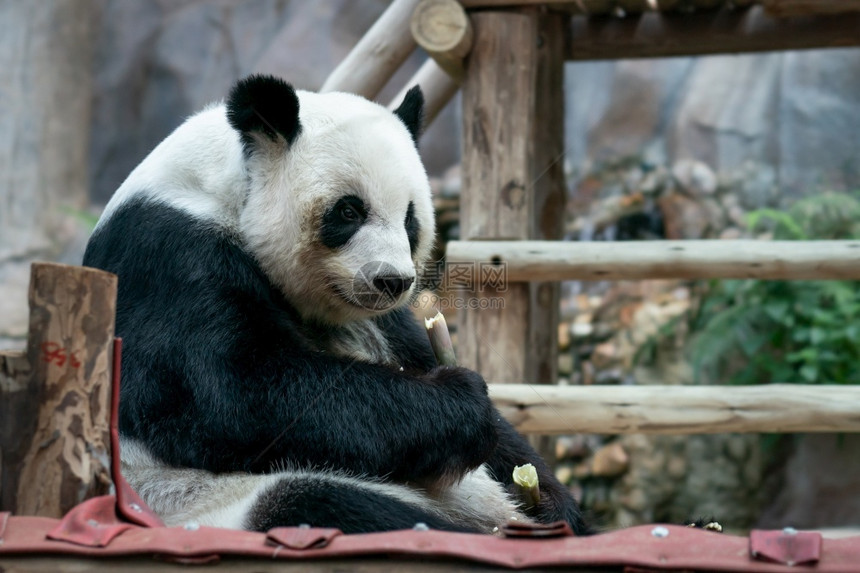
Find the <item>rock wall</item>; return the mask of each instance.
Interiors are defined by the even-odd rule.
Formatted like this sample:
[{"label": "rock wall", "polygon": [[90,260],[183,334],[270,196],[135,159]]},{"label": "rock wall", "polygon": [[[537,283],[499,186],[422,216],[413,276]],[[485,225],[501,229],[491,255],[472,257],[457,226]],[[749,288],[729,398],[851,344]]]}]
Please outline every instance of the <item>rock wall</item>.
[{"label": "rock wall", "polygon": [[[751,160],[785,193],[795,194],[822,185],[840,189],[860,186],[860,167],[854,150],[860,142],[860,49],[844,49],[750,55],[567,64],[566,80],[568,165],[581,174],[594,164],[622,156],[642,155],[655,163],[671,164],[680,159],[701,160],[717,172],[736,169]],[[306,89],[316,89],[385,8],[387,0],[328,0],[312,2],[297,0],[164,0],[145,2],[106,0],[96,45],[94,118],[90,161],[95,201],[102,203],[143,156],[189,114],[209,102],[221,99],[235,78],[254,72],[275,73]],[[438,118],[421,143],[429,171],[438,175],[458,160],[459,123],[456,103]],[[416,52],[379,98],[386,102],[420,64],[424,56]]]},{"label": "rock wall", "polygon": [[79,217],[88,204],[87,150],[90,130],[91,73],[95,3],[85,0],[55,0],[48,2],[0,2],[0,162],[0,348],[23,346],[28,324],[27,293],[31,260],[80,261],[80,251],[88,233],[86,226],[80,224]]},{"label": "rock wall", "polygon": [[[253,73],[271,73],[285,78],[299,89],[316,90],[388,5],[387,0],[330,0],[310,2],[303,0],[163,0],[148,2],[107,0],[97,41],[93,133],[90,162],[93,178],[93,200],[103,204],[135,165],[188,115],[224,97],[237,78]],[[440,171],[457,161],[455,106],[448,106],[422,141],[430,171]],[[378,98],[386,104],[397,93],[423,61],[424,56],[415,52]]]},{"label": "rock wall", "polygon": [[736,170],[749,160],[767,167],[764,176],[770,177],[785,195],[794,195],[824,187],[840,190],[860,188],[860,165],[856,150],[860,144],[860,49],[838,49],[797,52],[635,61],[568,63],[566,82],[567,104],[566,133],[569,165],[583,173],[593,164],[622,156],[643,155],[652,162],[672,164],[679,159],[701,160],[718,172]]}]

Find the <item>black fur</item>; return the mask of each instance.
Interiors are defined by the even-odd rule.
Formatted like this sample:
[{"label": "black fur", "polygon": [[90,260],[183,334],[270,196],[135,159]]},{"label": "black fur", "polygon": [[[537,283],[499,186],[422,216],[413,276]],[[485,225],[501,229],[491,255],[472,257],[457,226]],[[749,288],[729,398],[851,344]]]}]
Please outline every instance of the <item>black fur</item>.
[{"label": "black fur", "polygon": [[316,477],[288,478],[281,480],[262,493],[250,511],[247,525],[248,529],[265,532],[275,527],[307,524],[314,527],[335,527],[346,533],[361,533],[413,528],[417,523],[423,523],[433,529],[466,532],[477,532],[432,515],[420,508],[390,496],[353,485],[333,482],[321,475]]},{"label": "black fur", "polygon": [[252,75],[238,82],[232,89],[227,100],[227,118],[231,126],[239,132],[246,153],[252,152],[256,143],[254,138],[255,134],[261,134],[273,141],[277,141],[279,135],[283,137],[288,144],[292,144],[301,132],[301,125],[299,121],[299,100],[292,86],[280,79],[264,75]]},{"label": "black fur", "polygon": [[406,126],[412,137],[413,142],[417,145],[419,137],[422,131],[424,115],[424,98],[423,93],[417,84],[407,91],[403,101],[394,112]]},{"label": "black fur", "polygon": [[368,216],[367,209],[363,201],[358,197],[352,195],[341,198],[324,213],[320,233],[320,240],[327,247],[334,249],[344,246],[349,240],[361,227],[365,222]]},{"label": "black fur", "polygon": [[[495,414],[480,376],[463,368],[439,368],[426,372],[427,352],[412,352],[419,362],[409,364],[410,353],[403,354],[405,370],[425,372],[418,377],[379,365],[341,359],[317,351],[292,307],[273,289],[252,258],[241,249],[233,237],[169,207],[139,201],[123,205],[91,238],[83,263],[120,275],[116,333],[124,338],[124,368],[120,415],[121,433],[143,441],[155,455],[172,465],[223,471],[267,472],[274,466],[288,461],[303,467],[336,467],[361,474],[413,481],[461,475],[485,461],[496,445]],[[393,343],[397,349],[419,344],[415,340]],[[407,319],[403,312],[389,320]],[[409,333],[403,326],[394,332]]]},{"label": "black fur", "polygon": [[420,224],[414,213],[415,208],[414,203],[410,201],[407,211],[404,223],[409,241],[411,254],[414,254],[417,248],[420,231]]}]

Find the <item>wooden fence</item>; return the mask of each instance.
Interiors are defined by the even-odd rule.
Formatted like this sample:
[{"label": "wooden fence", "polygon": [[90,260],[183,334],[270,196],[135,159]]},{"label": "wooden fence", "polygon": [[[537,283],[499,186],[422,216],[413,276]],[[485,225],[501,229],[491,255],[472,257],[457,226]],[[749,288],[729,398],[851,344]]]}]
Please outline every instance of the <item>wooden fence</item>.
[{"label": "wooden fence", "polygon": [[[505,415],[524,433],[635,432],[680,433],[802,431],[860,431],[860,391],[854,387],[781,385],[746,388],[694,387],[561,387],[553,385],[557,378],[558,280],[630,280],[657,278],[860,279],[860,242],[659,241],[614,243],[560,243],[565,192],[559,159],[563,156],[562,68],[564,61],[678,56],[860,46],[860,0],[561,0],[549,4],[534,0],[396,0],[325,83],[323,90],[349,90],[373,99],[415,47],[420,45],[430,57],[403,89],[419,83],[427,96],[429,122],[462,87],[463,147],[460,240],[447,245],[448,263],[502,263],[508,276],[503,308],[461,311],[458,355],[462,363],[481,372],[491,383],[490,393]],[[481,297],[477,290],[464,296]]]}]

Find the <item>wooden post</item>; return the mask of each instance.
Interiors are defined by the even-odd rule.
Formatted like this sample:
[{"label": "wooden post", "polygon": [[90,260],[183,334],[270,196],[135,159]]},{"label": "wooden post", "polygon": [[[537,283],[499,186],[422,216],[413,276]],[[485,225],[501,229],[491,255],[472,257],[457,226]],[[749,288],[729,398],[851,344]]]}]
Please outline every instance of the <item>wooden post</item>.
[{"label": "wooden post", "polygon": [[[461,235],[464,240],[505,239],[560,239],[565,195],[561,162],[563,153],[563,66],[566,16],[533,8],[519,10],[475,12],[472,16],[474,40],[463,88],[463,190],[461,198]],[[466,294],[466,304],[475,299],[485,308],[463,310],[460,315],[458,355],[462,364],[480,372],[488,381],[508,383],[524,382],[548,384],[557,382],[557,343],[558,285],[546,283],[518,284],[506,283],[497,289],[486,286]],[[480,280],[481,264],[472,269],[476,279]],[[492,272],[491,261],[484,261],[485,270]]]},{"label": "wooden post", "polygon": [[98,270],[57,264],[35,263],[32,267],[29,293],[30,311],[29,339],[26,354],[8,352],[0,355],[0,488],[0,509],[18,514],[59,517],[75,505],[91,497],[106,494],[110,489],[109,432],[111,373],[117,279],[115,275]]}]

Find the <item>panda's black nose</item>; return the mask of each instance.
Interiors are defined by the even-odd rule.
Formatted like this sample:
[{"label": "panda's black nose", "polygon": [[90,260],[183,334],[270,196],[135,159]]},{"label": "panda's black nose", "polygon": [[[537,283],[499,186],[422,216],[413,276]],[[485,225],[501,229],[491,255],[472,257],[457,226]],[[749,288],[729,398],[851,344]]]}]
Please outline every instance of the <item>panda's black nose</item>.
[{"label": "panda's black nose", "polygon": [[384,276],[373,279],[373,283],[375,288],[394,297],[398,296],[410,288],[414,281],[414,278],[393,277],[387,276]]}]

